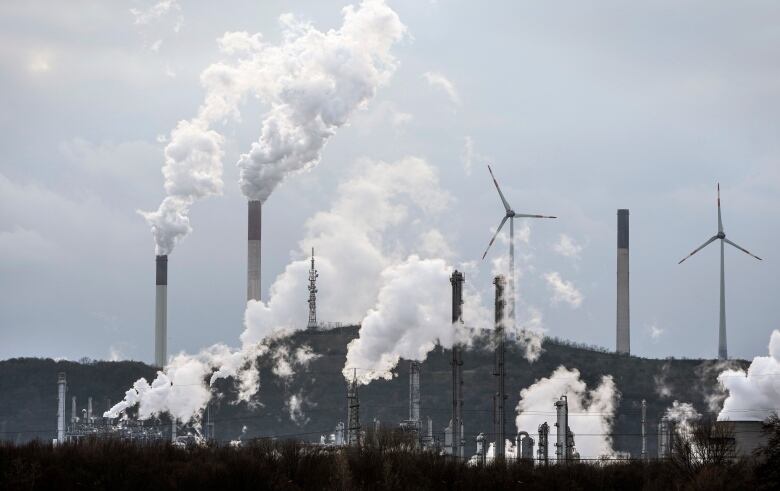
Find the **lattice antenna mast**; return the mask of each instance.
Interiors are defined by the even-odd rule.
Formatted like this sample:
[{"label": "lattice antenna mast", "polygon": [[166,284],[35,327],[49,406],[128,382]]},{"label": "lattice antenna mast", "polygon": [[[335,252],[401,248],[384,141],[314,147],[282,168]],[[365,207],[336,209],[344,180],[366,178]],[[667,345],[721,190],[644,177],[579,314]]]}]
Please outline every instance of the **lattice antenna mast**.
[{"label": "lattice antenna mast", "polygon": [[312,247],[311,268],[309,272],[309,284],[308,288],[309,292],[309,297],[308,301],[309,307],[309,314],[307,328],[312,329],[317,328],[316,309],[316,294],[318,291],[316,287],[316,280],[318,276],[318,272],[315,268],[314,255],[314,250]]}]

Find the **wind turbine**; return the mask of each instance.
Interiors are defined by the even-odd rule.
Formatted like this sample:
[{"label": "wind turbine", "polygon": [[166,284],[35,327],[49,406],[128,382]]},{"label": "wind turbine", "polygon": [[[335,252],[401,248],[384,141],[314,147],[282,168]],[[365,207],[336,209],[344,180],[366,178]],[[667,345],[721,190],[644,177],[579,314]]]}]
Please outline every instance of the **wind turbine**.
[{"label": "wind turbine", "polygon": [[514,218],[549,218],[553,219],[558,217],[533,214],[526,214],[516,213],[507,201],[502,192],[498,183],[493,174],[491,167],[488,164],[488,169],[499,195],[505,210],[505,214],[483,255],[481,260],[484,260],[490,248],[507,220],[510,222],[510,240],[509,249],[510,263],[509,268],[510,296],[508,317],[511,323],[512,330],[514,333],[515,321],[515,295],[514,240]]},{"label": "wind turbine", "polygon": [[721,361],[727,359],[726,325],[725,306],[725,287],[724,264],[724,242],[753,257],[758,260],[763,260],[751,253],[747,250],[726,238],[726,234],[724,233],[721,215],[720,190],[718,182],[717,189],[718,232],[703,244],[677,263],[680,264],[684,261],[698,252],[714,241],[720,238],[720,305],[719,328],[719,342],[718,357]]}]

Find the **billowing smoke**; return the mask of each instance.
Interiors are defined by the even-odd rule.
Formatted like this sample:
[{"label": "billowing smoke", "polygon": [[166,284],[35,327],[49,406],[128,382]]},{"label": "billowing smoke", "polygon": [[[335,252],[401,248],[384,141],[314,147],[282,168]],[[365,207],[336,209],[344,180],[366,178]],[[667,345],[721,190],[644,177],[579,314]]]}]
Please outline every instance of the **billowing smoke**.
[{"label": "billowing smoke", "polygon": [[701,418],[701,414],[697,411],[691,403],[675,401],[665,412],[664,416],[671,421],[675,423],[677,430],[684,434],[690,434],[693,423]]},{"label": "billowing smoke", "polygon": [[[598,386],[594,389],[588,390],[585,382],[580,379],[580,372],[576,369],[570,369],[560,366],[547,378],[542,378],[520,392],[520,400],[516,409],[516,427],[533,435],[537,432],[538,426],[545,422],[549,424],[553,433],[556,417],[554,402],[564,395],[568,397],[569,425],[575,436],[575,445],[582,458],[596,458],[613,454],[611,432],[616,407],[620,396],[610,375],[603,376]],[[550,441],[554,442],[555,438],[554,434],[550,434]]]},{"label": "billowing smoke", "polygon": [[278,184],[290,173],[310,168],[319,162],[324,145],[337,129],[346,124],[352,114],[374,97],[377,89],[395,70],[396,62],[390,52],[391,47],[403,37],[406,29],[395,12],[381,0],[365,0],[357,8],[350,6],[343,9],[344,20],[340,29],[321,32],[308,23],[287,15],[281,18],[284,30],[283,41],[280,45],[265,44],[260,37],[237,33],[223,39],[223,44],[230,50],[244,53],[245,57],[240,60],[236,75],[249,83],[251,90],[270,107],[262,122],[261,136],[248,153],[241,156],[239,161],[241,190],[251,200],[265,201]]},{"label": "billowing smoke", "polygon": [[344,20],[340,29],[321,32],[308,23],[297,20],[289,13],[279,18],[284,29],[282,42],[278,46],[264,43],[260,34],[251,35],[245,32],[228,32],[218,42],[225,59],[210,66],[201,74],[201,82],[207,92],[195,119],[180,121],[172,131],[165,152],[164,172],[166,196],[157,211],[140,212],[152,228],[158,254],[170,254],[177,242],[191,231],[189,216],[190,208],[198,199],[222,193],[222,163],[224,138],[210,127],[230,117],[239,118],[238,104],[250,93],[267,104],[269,109],[263,121],[260,138],[239,161],[242,191],[250,199],[265,200],[286,175],[315,165],[328,138],[347,122],[354,111],[366,105],[378,88],[395,71],[396,63],[390,52],[391,47],[402,38],[406,29],[395,12],[379,0],[366,0],[357,7],[349,6],[343,9]]},{"label": "billowing smoke", "polygon": [[232,377],[238,382],[239,399],[246,400],[258,390],[259,379],[254,357],[261,355],[265,346],[252,351],[254,358],[242,352],[236,352],[224,345],[217,344],[195,356],[182,354],[173,358],[163,371],[159,371],[157,376],[151,384],[144,378],[139,379],[126,393],[124,399],[104,413],[104,417],[116,418],[131,407],[138,406],[138,418],[144,420],[167,413],[184,422],[198,419],[211,397],[210,385],[219,378]]},{"label": "billowing smoke", "polygon": [[244,344],[257,342],[274,333],[284,333],[305,328],[307,321],[307,310],[301,307],[301,299],[307,297],[307,283],[309,264],[307,257],[311,247],[315,247],[319,277],[318,318],[325,320],[349,320],[355,322],[363,318],[373,305],[384,282],[382,271],[401,262],[403,256],[396,243],[386,243],[384,238],[391,230],[396,237],[415,227],[412,222],[417,215],[433,216],[444,210],[451,197],[440,188],[435,169],[422,159],[410,157],[394,163],[360,161],[353,175],[338,187],[336,200],[329,210],[319,212],[306,222],[306,233],[295,255],[301,258],[290,263],[271,285],[269,301],[248,301],[245,319],[246,328],[241,338]]},{"label": "billowing smoke", "polygon": [[151,227],[155,241],[157,254],[170,254],[177,242],[191,231],[189,216],[190,207],[195,201],[213,195],[221,194],[223,186],[222,175],[223,137],[208,126],[218,118],[223,118],[231,112],[231,108],[223,104],[217,105],[210,93],[216,88],[207,85],[209,94],[197,117],[189,121],[181,120],[171,133],[169,142],[164,150],[165,162],[162,171],[164,176],[166,196],[157,210],[150,212],[139,212],[147,221]]},{"label": "billowing smoke", "polygon": [[722,372],[718,377],[718,381],[728,390],[728,395],[718,416],[718,420],[765,420],[772,412],[776,412],[780,406],[780,343],[780,331],[774,330],[771,335],[768,348],[769,356],[761,356],[755,357],[747,371],[730,369]]}]

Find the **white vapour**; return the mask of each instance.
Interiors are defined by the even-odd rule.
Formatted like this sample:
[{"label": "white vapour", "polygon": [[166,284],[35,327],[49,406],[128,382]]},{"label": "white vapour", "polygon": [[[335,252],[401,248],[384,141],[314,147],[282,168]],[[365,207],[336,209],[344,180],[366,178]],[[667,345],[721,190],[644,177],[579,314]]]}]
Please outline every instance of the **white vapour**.
[{"label": "white vapour", "polygon": [[[555,412],[554,404],[563,394],[568,397],[569,426],[575,435],[575,446],[582,458],[597,458],[601,456],[613,454],[611,432],[616,407],[620,396],[610,375],[604,375],[596,389],[588,390],[585,382],[580,379],[580,372],[576,369],[570,369],[560,366],[547,378],[538,379],[532,386],[521,390],[519,403],[516,408],[516,425],[518,430],[523,430],[534,436],[540,424],[547,422],[554,434]],[[550,433],[550,442],[555,442],[555,435]]]},{"label": "white vapour", "polygon": [[244,344],[257,342],[272,334],[304,329],[307,323],[307,310],[301,307],[301,298],[307,298],[308,255],[312,246],[315,250],[316,266],[319,272],[318,319],[359,321],[374,304],[383,282],[382,270],[401,261],[395,243],[387,244],[384,239],[387,231],[391,229],[400,233],[411,227],[412,217],[417,214],[434,215],[444,210],[450,199],[447,193],[441,190],[435,169],[422,159],[410,157],[393,163],[361,161],[355,169],[355,174],[338,186],[338,198],[329,210],[319,212],[306,222],[306,233],[295,255],[301,258],[292,262],[274,281],[270,289],[270,298],[266,301],[248,301],[245,317],[246,328],[241,337]]},{"label": "white vapour", "polygon": [[691,403],[675,401],[665,412],[664,416],[671,421],[675,423],[677,430],[684,434],[689,434],[691,431],[693,422],[701,418],[701,414],[697,411]]},{"label": "white vapour", "polygon": [[353,112],[367,104],[381,84],[389,78],[397,65],[389,49],[404,36],[405,28],[396,13],[380,0],[366,0],[357,7],[350,6],[343,8],[344,20],[340,29],[322,32],[286,13],[280,19],[284,29],[282,42],[278,45],[265,44],[260,33],[252,35],[245,32],[228,32],[218,42],[226,59],[213,64],[203,71],[200,80],[207,92],[196,118],[180,121],[171,133],[165,152],[164,177],[167,196],[156,211],[140,212],[152,228],[158,254],[170,254],[176,243],[191,232],[189,210],[196,200],[222,193],[222,163],[224,138],[209,126],[229,118],[240,118],[238,106],[249,93],[268,104],[270,108],[264,119],[260,138],[238,162],[241,172],[240,186],[248,198],[265,200],[286,175],[316,165],[326,140],[346,123]]},{"label": "white vapour", "polygon": [[396,68],[396,62],[389,49],[402,38],[406,30],[395,12],[381,0],[364,0],[358,7],[348,6],[343,9],[343,24],[339,29],[323,32],[289,14],[280,18],[284,29],[283,42],[277,46],[265,44],[260,37],[237,33],[225,37],[222,42],[227,49],[244,54],[234,74],[239,82],[246,81],[250,90],[271,107],[263,119],[260,137],[239,160],[241,190],[249,199],[265,201],[279,183],[290,173],[307,169],[317,164],[326,141],[349,121],[351,115],[373,98],[379,86],[387,80]]},{"label": "white vapour", "polygon": [[730,369],[722,372],[718,377],[718,381],[728,391],[728,395],[718,416],[718,420],[764,420],[773,412],[777,412],[780,407],[780,330],[774,330],[771,335],[768,348],[769,356],[756,356],[746,371]]},{"label": "white vapour", "polygon": [[197,420],[211,397],[210,386],[216,379],[229,376],[237,378],[239,386],[239,398],[248,398],[257,391],[259,380],[253,358],[260,355],[265,347],[259,348],[252,352],[253,357],[245,353],[238,353],[219,343],[196,355],[181,354],[173,358],[163,370],[158,372],[151,384],[144,378],[139,379],[126,393],[124,399],[104,413],[104,417],[115,418],[131,407],[138,406],[138,419],[145,420],[166,412],[183,422]]}]

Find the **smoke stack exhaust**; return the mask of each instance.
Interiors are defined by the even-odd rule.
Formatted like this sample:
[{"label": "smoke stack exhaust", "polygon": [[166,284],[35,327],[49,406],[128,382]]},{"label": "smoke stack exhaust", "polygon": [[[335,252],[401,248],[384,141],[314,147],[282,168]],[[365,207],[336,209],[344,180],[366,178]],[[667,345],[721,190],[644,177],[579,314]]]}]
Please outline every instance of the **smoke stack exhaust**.
[{"label": "smoke stack exhaust", "polygon": [[616,331],[616,352],[623,354],[630,354],[630,313],[629,290],[629,209],[619,209],[617,214],[618,218],[617,223],[617,308]]},{"label": "smoke stack exhaust", "polygon": [[156,304],[155,327],[155,366],[163,368],[167,360],[167,283],[168,259],[167,255],[158,255],[156,258]]},{"label": "smoke stack exhaust", "polygon": [[248,202],[248,258],[247,289],[247,301],[252,300],[260,301],[261,297],[261,240],[262,202],[258,200],[252,200]]}]

